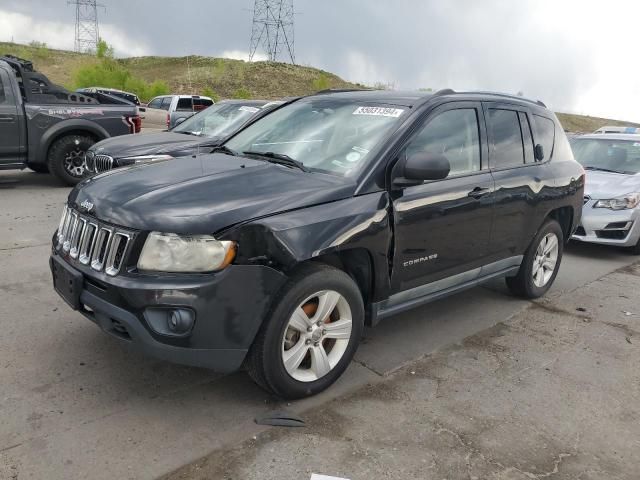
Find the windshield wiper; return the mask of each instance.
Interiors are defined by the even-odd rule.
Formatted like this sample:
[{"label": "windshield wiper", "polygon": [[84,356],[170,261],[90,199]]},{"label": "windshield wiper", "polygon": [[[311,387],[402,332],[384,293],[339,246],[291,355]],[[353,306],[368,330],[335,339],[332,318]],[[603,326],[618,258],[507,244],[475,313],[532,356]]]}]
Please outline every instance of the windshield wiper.
[{"label": "windshield wiper", "polygon": [[195,132],[191,131],[174,131],[174,133],[186,134],[187,135],[200,136],[200,133]]},{"label": "windshield wiper", "polygon": [[237,151],[233,150],[228,147],[224,145],[220,145],[213,148],[210,153],[222,153],[234,156],[239,156],[239,154]]},{"label": "windshield wiper", "polygon": [[598,167],[590,166],[585,166],[584,169],[586,170],[590,170],[607,172],[611,173],[624,174],[625,172],[620,171],[616,170]]},{"label": "windshield wiper", "polygon": [[310,171],[303,163],[292,158],[287,155],[273,152],[266,152],[252,151],[247,151],[241,152],[245,155],[252,155],[266,158],[269,162],[297,168],[304,172],[308,172]]}]

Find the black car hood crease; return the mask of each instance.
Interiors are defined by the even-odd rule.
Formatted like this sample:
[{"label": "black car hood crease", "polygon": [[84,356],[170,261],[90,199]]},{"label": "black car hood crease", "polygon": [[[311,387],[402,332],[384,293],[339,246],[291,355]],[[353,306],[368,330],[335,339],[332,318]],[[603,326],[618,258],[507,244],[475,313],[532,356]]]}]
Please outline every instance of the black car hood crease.
[{"label": "black car hood crease", "polygon": [[140,155],[166,154],[175,155],[187,155],[197,150],[199,145],[211,145],[219,143],[220,138],[205,137],[201,137],[173,132],[159,132],[155,133],[151,133],[132,135],[125,135],[109,138],[102,141],[95,145],[92,149],[95,153],[109,155],[115,158],[123,158]]},{"label": "black car hood crease", "polygon": [[89,213],[104,221],[133,229],[185,234],[210,234],[238,223],[284,211],[346,198],[353,195],[357,184],[350,179],[318,173],[308,173],[263,161],[217,153],[183,158],[170,161],[114,170],[86,180],[77,186],[69,195],[69,204],[81,211],[86,211],[80,205],[87,201],[93,205]]}]

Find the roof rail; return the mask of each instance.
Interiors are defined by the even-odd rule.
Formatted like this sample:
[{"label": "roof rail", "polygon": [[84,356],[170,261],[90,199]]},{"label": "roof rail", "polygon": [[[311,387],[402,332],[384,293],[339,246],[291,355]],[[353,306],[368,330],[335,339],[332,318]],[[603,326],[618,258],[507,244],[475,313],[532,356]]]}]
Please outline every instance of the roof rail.
[{"label": "roof rail", "polygon": [[432,96],[438,96],[449,95],[457,93],[453,89],[447,88],[446,89],[442,89],[435,92]]},{"label": "roof rail", "polygon": [[326,89],[315,92],[315,96],[316,95],[335,93],[353,92],[364,91],[373,91],[372,89],[352,88],[343,88],[341,89]]},{"label": "roof rail", "polygon": [[512,99],[514,99],[534,104],[547,108],[543,102],[539,100],[533,100],[522,96],[505,93],[489,91],[468,91],[466,92],[460,92],[458,93],[475,94],[483,94]]}]

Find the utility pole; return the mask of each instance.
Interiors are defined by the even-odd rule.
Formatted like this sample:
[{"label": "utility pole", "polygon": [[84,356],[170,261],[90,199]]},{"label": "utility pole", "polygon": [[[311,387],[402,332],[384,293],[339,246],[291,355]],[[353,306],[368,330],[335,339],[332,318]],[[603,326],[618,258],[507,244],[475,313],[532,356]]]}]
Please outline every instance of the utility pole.
[{"label": "utility pole", "polygon": [[253,12],[253,19],[249,58],[251,62],[258,48],[261,44],[270,61],[277,61],[282,52],[289,63],[295,64],[294,43],[294,13],[293,0],[255,0]]},{"label": "utility pole", "polygon": [[88,53],[95,52],[99,38],[98,15],[98,7],[106,9],[104,5],[99,3],[95,0],[67,0],[67,5],[75,5],[76,9],[75,32],[75,36],[74,51],[81,53]]}]

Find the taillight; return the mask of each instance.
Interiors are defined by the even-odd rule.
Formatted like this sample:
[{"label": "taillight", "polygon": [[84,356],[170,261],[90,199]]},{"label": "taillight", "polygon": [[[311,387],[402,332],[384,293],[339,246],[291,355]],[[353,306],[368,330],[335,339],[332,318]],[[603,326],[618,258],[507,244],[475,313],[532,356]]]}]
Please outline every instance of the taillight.
[{"label": "taillight", "polygon": [[166,124],[167,130],[170,126],[170,115],[168,112],[166,119]]},{"label": "taillight", "polygon": [[141,128],[142,120],[140,116],[136,115],[134,116],[127,116],[123,117],[123,121],[128,125],[130,134],[131,133],[139,133],[141,132]]}]

